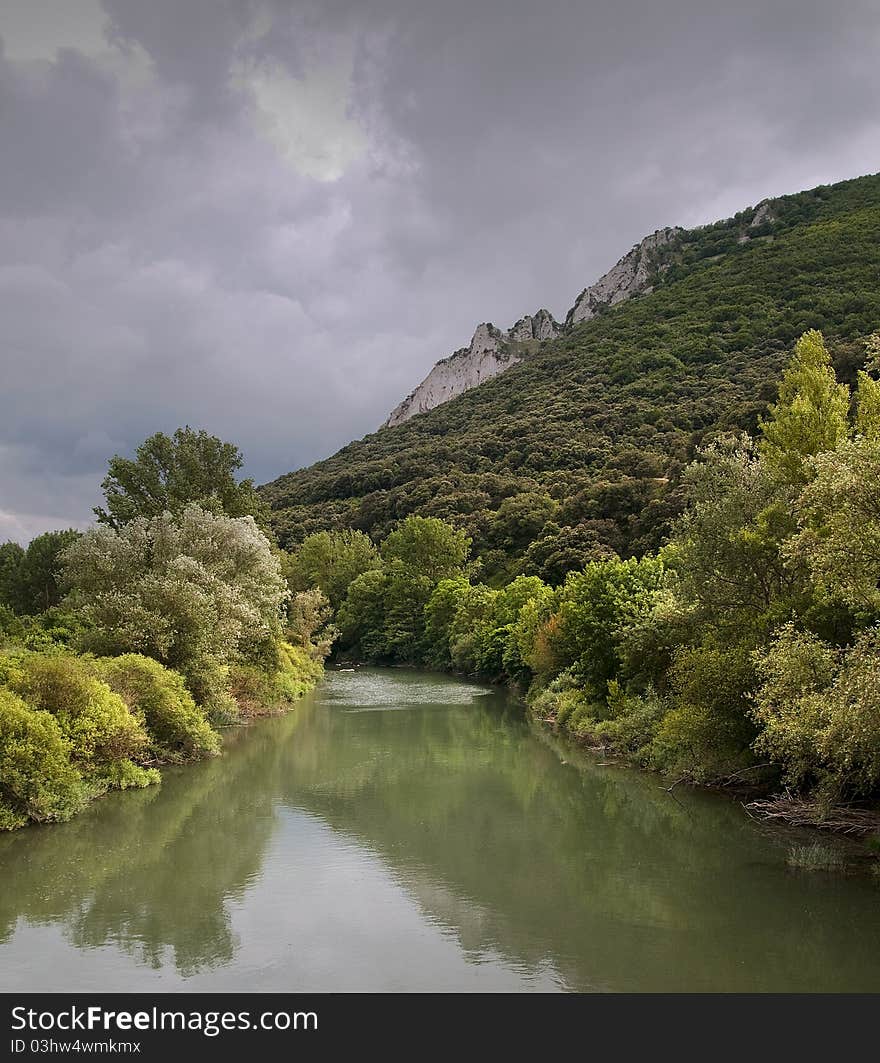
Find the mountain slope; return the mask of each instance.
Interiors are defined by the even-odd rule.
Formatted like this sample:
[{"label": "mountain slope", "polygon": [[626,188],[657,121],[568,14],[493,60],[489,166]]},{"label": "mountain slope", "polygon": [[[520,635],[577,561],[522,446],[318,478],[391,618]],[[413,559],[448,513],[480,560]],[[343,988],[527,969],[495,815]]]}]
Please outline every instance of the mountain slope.
[{"label": "mountain slope", "polygon": [[657,248],[650,262],[649,292],[594,313],[498,376],[428,412],[349,444],[334,456],[262,487],[280,541],[287,546],[324,527],[359,527],[378,537],[409,512],[440,516],[469,530],[488,576],[523,567],[551,575],[611,547],[624,555],[656,547],[679,507],[678,474],[702,439],[723,429],[752,428],[774,394],[778,374],[796,337],[811,326],[826,332],[843,376],[852,376],[861,358],[859,339],[880,325],[880,176],[871,176],[770,201],[728,220],[675,236]]}]

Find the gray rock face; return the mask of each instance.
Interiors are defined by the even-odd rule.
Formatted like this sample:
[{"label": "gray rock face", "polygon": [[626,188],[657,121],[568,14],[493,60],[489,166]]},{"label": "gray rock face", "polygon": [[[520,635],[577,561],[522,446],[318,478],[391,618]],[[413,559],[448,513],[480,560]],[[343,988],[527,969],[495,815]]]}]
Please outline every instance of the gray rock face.
[{"label": "gray rock face", "polygon": [[547,310],[541,309],[534,315],[526,315],[504,333],[489,322],[478,326],[468,347],[460,349],[436,364],[422,383],[394,409],[383,427],[398,425],[417,415],[433,408],[497,375],[505,369],[519,361],[528,344],[554,338],[560,333],[561,327]]},{"label": "gray rock face", "polygon": [[647,293],[652,289],[648,283],[653,263],[653,255],[660,248],[674,240],[683,230],[677,227],[667,227],[649,235],[618,261],[616,265],[598,281],[584,290],[578,297],[566,318],[566,326],[571,326],[593,318],[600,307],[616,304],[637,294]]}]

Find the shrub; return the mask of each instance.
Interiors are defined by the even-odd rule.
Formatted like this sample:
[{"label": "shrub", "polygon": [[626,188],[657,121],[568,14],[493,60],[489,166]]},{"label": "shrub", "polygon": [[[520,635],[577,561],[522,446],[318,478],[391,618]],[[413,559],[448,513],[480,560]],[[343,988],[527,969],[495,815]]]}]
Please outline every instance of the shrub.
[{"label": "shrub", "polygon": [[103,659],[96,662],[98,673],[113,691],[122,697],[132,714],[144,723],[151,740],[150,755],[161,760],[179,762],[220,752],[220,739],[208,722],[203,711],[196,705],[180,674],[166,668],[156,661],[137,654],[127,654],[120,657]]},{"label": "shrub", "polygon": [[642,696],[624,693],[615,680],[609,684],[609,692],[607,709],[608,718],[597,723],[595,730],[597,737],[610,743],[616,750],[633,755],[640,761],[645,762],[650,759],[650,747],[657,733],[663,718],[669,709],[669,702],[650,689]]},{"label": "shrub", "polygon": [[31,710],[18,695],[9,690],[0,689],[0,829],[12,829],[23,825],[30,820],[40,822],[68,819],[83,807],[87,799],[87,792],[81,777],[71,763],[67,742],[56,719],[48,712]]},{"label": "shrub", "polygon": [[239,664],[231,670],[231,686],[232,696],[241,713],[247,716],[263,715],[281,709],[295,702],[310,690],[323,671],[323,665],[305,648],[282,641],[278,647],[278,668],[269,672],[251,664]]},{"label": "shrub", "polygon": [[[68,743],[72,762],[97,793],[117,785],[116,778],[121,770],[120,762],[143,755],[149,747],[149,737],[141,724],[129,711],[123,699],[94,675],[94,662],[60,653],[35,653],[22,656],[16,691],[34,708],[51,713]],[[158,780],[158,774],[141,772],[139,786]],[[137,773],[128,772],[128,778],[133,779]]]},{"label": "shrub", "polygon": [[755,716],[763,728],[755,746],[783,766],[787,781],[794,786],[816,781],[825,800],[870,793],[880,781],[880,629],[863,632],[849,650],[835,650],[811,634],[798,632],[789,624],[766,652],[756,655],[758,671],[762,682],[755,699]]}]

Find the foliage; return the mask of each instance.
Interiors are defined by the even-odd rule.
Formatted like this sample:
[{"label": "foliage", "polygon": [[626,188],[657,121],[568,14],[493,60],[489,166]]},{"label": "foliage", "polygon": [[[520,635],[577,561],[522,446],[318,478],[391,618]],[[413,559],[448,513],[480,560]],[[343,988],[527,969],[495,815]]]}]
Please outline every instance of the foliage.
[{"label": "foliage", "polygon": [[285,559],[283,566],[291,591],[295,593],[318,588],[323,591],[333,609],[338,609],[344,600],[349,587],[356,577],[365,572],[380,567],[381,562],[376,548],[368,536],[357,530],[346,529],[339,531],[322,531],[309,536]]},{"label": "foliage", "polygon": [[871,793],[880,782],[880,674],[877,664],[880,653],[880,632],[875,628],[863,632],[850,649],[834,649],[811,634],[786,626],[766,651],[757,655],[757,666],[762,682],[755,699],[755,715],[762,727],[757,747],[784,767],[788,782],[795,787],[816,781],[824,798],[833,799]]},{"label": "foliage", "polygon": [[283,642],[278,645],[277,667],[269,671],[251,664],[242,663],[234,666],[231,671],[230,682],[232,694],[240,713],[247,717],[259,716],[285,709],[304,695],[320,677],[323,671],[322,660],[304,646]]},{"label": "foliage", "polygon": [[191,504],[232,517],[253,516],[261,527],[266,525],[267,511],[250,480],[236,481],[236,474],[244,464],[239,448],[201,430],[197,431],[188,426],[176,430],[172,436],[159,432],[145,440],[137,449],[135,459],[130,459],[117,455],[110,459],[107,474],[102,484],[107,506],[94,509],[98,521],[117,530],[139,518],[153,519],[167,512],[177,515]]},{"label": "foliage", "polygon": [[181,675],[163,667],[159,662],[137,654],[125,654],[119,657],[99,659],[96,663],[98,675],[125,703],[132,715],[142,723],[150,737],[150,759],[169,762],[177,762],[219,753],[220,739],[192,698]]},{"label": "foliage", "polygon": [[7,543],[0,546],[0,604],[7,606],[20,615],[34,615],[58,605],[64,596],[58,581],[61,553],[79,537],[80,533],[72,528],[62,531],[51,531],[38,536],[31,541],[25,551],[15,543]]},{"label": "foliage", "polygon": [[849,391],[844,385],[837,383],[823,336],[819,331],[813,329],[804,333],[796,343],[793,358],[784,373],[779,388],[779,401],[770,407],[770,417],[759,421],[762,434],[761,449],[769,464],[785,481],[797,484],[808,479],[807,458],[832,449],[847,436],[848,427]]},{"label": "foliage", "polygon": [[812,463],[814,480],[806,486],[797,503],[800,531],[791,544],[791,556],[805,559],[816,584],[827,597],[837,597],[853,608],[871,616],[880,616],[880,440],[861,437],[843,442],[833,450],[816,456]]},{"label": "foliage", "polygon": [[452,575],[463,567],[468,556],[471,540],[464,534],[438,518],[410,516],[386,538],[382,546],[382,556],[386,563],[397,563],[401,570],[411,575],[423,576],[434,582]]},{"label": "foliage", "polygon": [[124,700],[96,675],[90,661],[63,653],[25,653],[10,686],[34,709],[51,713],[69,747],[71,761],[96,794],[115,786],[117,778],[128,778],[136,785],[146,785],[158,778],[138,768],[132,775],[123,771],[131,761],[143,758],[149,746],[149,737],[143,725],[129,710]]},{"label": "foliage", "polygon": [[54,716],[47,711],[34,711],[17,695],[8,689],[0,688],[0,831],[22,826],[29,821],[42,822],[68,819],[83,807],[87,797],[82,778],[71,763],[68,742]]},{"label": "foliage", "polygon": [[81,646],[103,655],[141,653],[183,673],[197,702],[204,703],[224,684],[224,669],[243,655],[245,644],[271,643],[280,633],[281,608],[288,594],[278,560],[251,517],[235,518],[213,514],[191,503],[176,517],[168,512],[149,520],[139,517],[117,530],[104,525],[89,530],[64,553],[65,577],[73,592],[71,601],[89,625]]},{"label": "foliage", "polygon": [[664,570],[662,561],[653,558],[623,560],[617,559],[591,562],[581,573],[570,573],[561,592],[558,611],[559,625],[557,637],[562,664],[570,666],[592,696],[599,699],[605,696],[608,682],[617,675],[621,664],[621,645],[626,628],[649,612],[663,580]]},{"label": "foliage", "polygon": [[323,660],[328,654],[337,633],[331,622],[332,609],[327,598],[321,589],[317,587],[311,590],[301,591],[293,595],[288,607],[287,633],[291,640],[303,648],[309,650],[316,659]]}]

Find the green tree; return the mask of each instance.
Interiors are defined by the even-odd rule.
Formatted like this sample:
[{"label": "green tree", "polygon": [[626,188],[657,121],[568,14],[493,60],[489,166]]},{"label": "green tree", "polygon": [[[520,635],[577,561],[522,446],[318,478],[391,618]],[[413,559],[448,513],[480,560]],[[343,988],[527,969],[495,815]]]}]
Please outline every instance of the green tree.
[{"label": "green tree", "polygon": [[471,588],[466,576],[461,575],[441,580],[434,589],[429,600],[425,606],[425,662],[436,668],[450,667],[452,663],[450,651],[450,632],[459,610],[464,603]]},{"label": "green tree", "polygon": [[871,373],[880,373],[880,333],[874,333],[866,343],[866,369],[858,371],[856,397],[856,430],[859,435],[874,440],[880,438],[880,383]]},{"label": "green tree", "polygon": [[435,583],[460,571],[466,563],[471,543],[470,538],[463,532],[437,518],[409,516],[385,539],[381,549],[382,557],[389,562],[397,562],[411,572],[426,577]]},{"label": "green tree", "polygon": [[197,431],[188,426],[176,430],[172,436],[159,432],[145,440],[137,449],[135,459],[130,459],[117,455],[110,459],[107,475],[102,483],[107,508],[98,507],[94,511],[99,522],[118,530],[138,518],[153,518],[167,512],[178,515],[188,504],[196,503],[205,509],[222,512],[231,517],[252,516],[263,529],[268,528],[268,508],[258,495],[251,479],[237,481],[236,475],[243,465],[243,457],[237,447],[201,430]]},{"label": "green tree", "polygon": [[806,560],[814,580],[826,596],[839,599],[872,617],[880,614],[880,439],[858,438],[842,443],[834,450],[816,457],[813,462],[814,478],[804,489],[796,505],[801,530],[790,546],[791,557]]},{"label": "green tree", "polygon": [[642,559],[610,560],[590,563],[581,573],[570,573],[561,592],[558,613],[558,649],[563,662],[573,666],[573,671],[595,698],[604,699],[609,681],[617,676],[621,663],[621,646],[627,628],[650,612],[663,580],[664,566],[660,559],[647,557]]},{"label": "green tree", "polygon": [[809,476],[807,459],[821,452],[833,449],[848,434],[849,389],[843,384],[838,385],[822,333],[814,329],[803,334],[796,343],[793,358],[783,375],[779,388],[779,401],[770,407],[770,417],[759,422],[762,433],[761,452],[787,483],[804,483]]},{"label": "green tree", "polygon": [[350,585],[362,573],[379,567],[381,563],[378,552],[369,537],[360,531],[347,529],[340,531],[323,531],[307,536],[299,547],[292,551],[284,566],[291,591],[296,592],[319,588],[325,593],[333,609],[338,609],[343,601]]},{"label": "green tree", "polygon": [[14,606],[16,594],[16,586],[19,570],[25,556],[25,550],[19,543],[9,541],[0,545],[0,604],[14,610]]},{"label": "green tree", "polygon": [[346,598],[337,615],[337,620],[340,631],[340,645],[344,649],[357,651],[366,660],[376,660],[387,656],[388,652],[385,630],[385,599],[388,586],[388,578],[382,569],[373,569],[363,573],[354,580],[350,586]]},{"label": "green tree", "polygon": [[59,575],[63,551],[80,537],[81,533],[73,529],[46,532],[32,540],[20,561],[16,572],[9,577],[10,598],[9,603],[18,614],[35,615],[59,604],[65,594],[59,584]]}]

